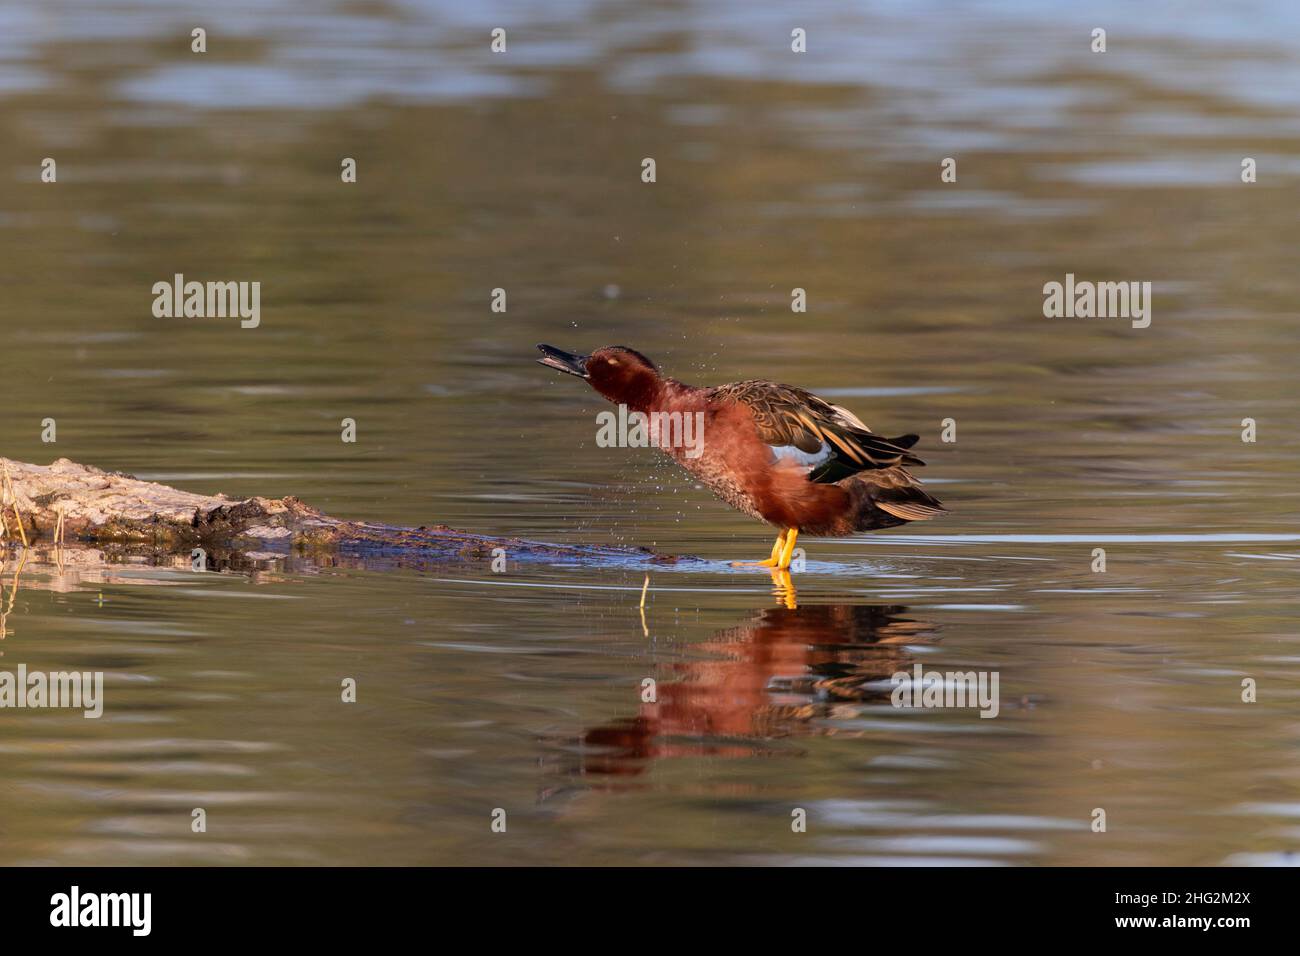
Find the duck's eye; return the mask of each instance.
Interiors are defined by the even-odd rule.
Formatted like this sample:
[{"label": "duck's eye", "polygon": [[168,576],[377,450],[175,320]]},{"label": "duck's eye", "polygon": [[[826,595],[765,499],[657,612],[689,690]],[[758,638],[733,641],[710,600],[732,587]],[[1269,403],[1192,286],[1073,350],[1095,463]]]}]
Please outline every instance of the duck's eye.
[{"label": "duck's eye", "polygon": [[608,358],[607,361],[610,365],[619,365],[619,360],[612,358]]}]

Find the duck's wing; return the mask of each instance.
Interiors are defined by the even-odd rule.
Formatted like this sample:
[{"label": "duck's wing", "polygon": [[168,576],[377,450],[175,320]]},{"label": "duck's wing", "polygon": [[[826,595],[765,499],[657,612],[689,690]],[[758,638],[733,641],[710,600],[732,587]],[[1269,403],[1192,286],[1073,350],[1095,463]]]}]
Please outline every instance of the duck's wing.
[{"label": "duck's wing", "polygon": [[876,435],[852,412],[824,400],[803,389],[766,381],[746,381],[720,387],[714,393],[716,399],[735,401],[746,405],[751,412],[761,440],[773,447],[774,453],[808,466],[810,482],[832,483],[864,470],[884,469],[902,465],[924,465],[923,461],[907,451],[919,439],[915,434],[886,439]]}]

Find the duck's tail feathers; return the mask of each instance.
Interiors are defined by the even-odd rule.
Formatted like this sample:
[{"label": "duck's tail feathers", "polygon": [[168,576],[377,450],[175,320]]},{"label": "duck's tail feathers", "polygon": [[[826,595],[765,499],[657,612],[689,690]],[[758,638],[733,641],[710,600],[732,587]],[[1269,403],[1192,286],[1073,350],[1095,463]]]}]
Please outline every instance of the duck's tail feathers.
[{"label": "duck's tail feathers", "polygon": [[898,518],[908,521],[915,521],[931,519],[948,513],[938,500],[915,484],[906,486],[875,489],[873,504],[880,509]]}]

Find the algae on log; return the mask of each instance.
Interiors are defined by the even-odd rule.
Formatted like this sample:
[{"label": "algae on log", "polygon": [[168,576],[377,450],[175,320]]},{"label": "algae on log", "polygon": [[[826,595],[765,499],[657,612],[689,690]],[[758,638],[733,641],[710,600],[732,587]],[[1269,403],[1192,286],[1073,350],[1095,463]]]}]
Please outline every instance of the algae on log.
[{"label": "algae on log", "polygon": [[325,514],[294,497],[233,499],[223,495],[201,495],[59,458],[47,467],[0,458],[9,483],[0,482],[0,513],[9,542],[19,538],[19,519],[28,537],[53,539],[62,514],[63,539],[179,551],[198,546],[244,551],[335,549],[356,552],[416,552],[428,557],[486,557],[496,548],[505,548],[510,560],[543,560],[559,558],[588,562],[633,564],[677,562],[677,558],[638,548],[565,546],[457,531],[443,525],[409,528],[340,519]]}]

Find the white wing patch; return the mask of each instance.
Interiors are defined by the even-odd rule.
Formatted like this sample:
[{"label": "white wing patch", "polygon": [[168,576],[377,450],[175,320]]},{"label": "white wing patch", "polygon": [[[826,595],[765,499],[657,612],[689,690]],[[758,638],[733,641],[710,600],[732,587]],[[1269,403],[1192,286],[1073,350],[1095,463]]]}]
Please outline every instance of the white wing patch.
[{"label": "white wing patch", "polygon": [[810,471],[830,459],[834,454],[834,449],[824,440],[819,450],[811,453],[803,451],[796,446],[772,446],[773,453],[777,461],[789,461],[804,467]]}]

